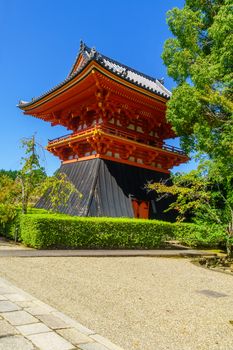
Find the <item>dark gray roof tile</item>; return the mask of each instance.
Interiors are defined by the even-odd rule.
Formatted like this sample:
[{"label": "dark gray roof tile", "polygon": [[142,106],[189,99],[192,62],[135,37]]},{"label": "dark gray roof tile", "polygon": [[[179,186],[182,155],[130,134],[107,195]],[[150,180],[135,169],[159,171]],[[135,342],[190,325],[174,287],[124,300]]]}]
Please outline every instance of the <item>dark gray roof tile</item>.
[{"label": "dark gray roof tile", "polygon": [[[151,91],[160,96],[164,96],[168,100],[171,96],[171,92],[167,89],[163,85],[160,80],[154,78],[146,75],[116,61],[101,54],[94,49],[96,48],[90,48],[81,41],[80,45],[80,49],[70,73],[66,79],[62,82],[38,97],[29,102],[23,101],[19,101],[18,107],[21,107],[32,104],[34,102],[40,99],[59,88],[72,79],[82,71],[91,60],[95,60],[102,66],[108,70],[128,81],[149,91]],[[84,60],[80,66],[76,70],[75,67],[78,59],[81,53],[84,59]]]}]

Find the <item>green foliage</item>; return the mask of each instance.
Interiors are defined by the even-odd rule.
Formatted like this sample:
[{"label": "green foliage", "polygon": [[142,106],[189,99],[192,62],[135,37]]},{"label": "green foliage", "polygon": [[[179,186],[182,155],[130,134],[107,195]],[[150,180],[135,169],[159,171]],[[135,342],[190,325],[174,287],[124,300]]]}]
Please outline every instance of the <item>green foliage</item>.
[{"label": "green foliage", "polygon": [[[70,196],[76,193],[80,197],[82,196],[68,179],[65,174],[57,174],[51,177],[47,177],[43,167],[41,166],[37,150],[37,145],[33,136],[32,138],[22,140],[22,145],[25,150],[25,157],[22,158],[22,168],[19,172],[4,171],[0,171],[0,233],[11,237],[15,237],[15,231],[19,231],[19,212],[20,208],[25,215],[29,208],[34,205],[43,194],[48,197],[51,204],[51,211],[57,211],[60,205],[65,206]],[[31,208],[29,212],[33,212]]]},{"label": "green foliage", "polygon": [[51,214],[36,215],[28,214],[21,217],[21,238],[24,244],[36,248],[60,247],[73,248],[154,248],[159,247],[165,238],[172,236],[172,224],[165,222],[119,218],[87,218],[71,217],[63,215]]},{"label": "green foliage", "polygon": [[[174,201],[172,202],[167,210],[175,209],[178,213],[178,220],[181,221],[191,219],[199,224],[207,226],[221,227],[227,238],[226,242],[228,255],[230,257],[232,253],[233,244],[233,173],[226,174],[225,165],[220,162],[206,161],[201,163],[197,169],[185,174],[176,174],[173,178],[173,185],[169,186],[164,182],[148,184],[148,189],[151,190],[156,191],[159,199],[170,195],[174,195]],[[220,230],[214,230],[214,232],[218,232]],[[212,236],[212,233],[210,233],[210,240]]]},{"label": "green foliage", "polygon": [[[181,136],[181,146],[187,152],[196,152],[200,157],[204,155],[209,159],[208,169],[206,175],[190,173],[184,177],[175,179],[174,186],[166,192],[176,194],[177,198],[176,202],[173,206],[179,211],[181,217],[190,212],[203,222],[216,222],[228,228],[228,241],[227,246],[228,256],[233,255],[233,210],[233,179],[232,175],[233,161],[233,75],[232,67],[233,47],[233,33],[232,29],[233,17],[233,5],[232,0],[214,0],[210,1],[198,0],[185,0],[185,6],[181,9],[175,8],[167,13],[167,21],[174,37],[166,41],[164,46],[163,59],[169,74],[177,82],[177,86],[173,91],[172,97],[168,103],[167,116],[178,136]],[[166,189],[155,185],[154,189],[161,193]]]},{"label": "green foliage", "polygon": [[19,172],[16,170],[8,170],[0,169],[0,177],[3,175],[5,175],[13,180],[15,180],[17,177]]},{"label": "green foliage", "polygon": [[29,207],[27,213],[30,214],[50,214],[51,212],[45,209],[39,208]]},{"label": "green foliage", "polygon": [[231,223],[233,206],[233,177],[231,173],[228,175],[224,174],[224,165],[219,163],[218,164],[211,161],[206,161],[201,163],[200,162],[198,169],[187,173],[179,173],[173,176],[173,185],[169,186],[164,182],[148,184],[148,189],[151,190],[156,191],[158,195],[162,197],[170,195],[174,195],[174,200],[169,206],[168,210],[175,209],[178,213],[178,220],[182,221],[189,217],[198,219],[208,223],[214,223],[222,225],[226,229],[229,223]]},{"label": "green foliage", "polygon": [[183,9],[175,8],[167,12],[167,21],[174,38],[168,39],[165,43],[162,57],[167,68],[168,73],[177,83],[177,87],[173,90],[173,94],[168,104],[167,117],[173,126],[178,136],[181,136],[182,147],[188,152],[195,151],[208,154],[212,159],[224,161],[225,167],[230,172],[232,168],[233,150],[233,75],[232,68],[233,46],[233,33],[232,29],[233,17],[233,6],[231,0],[215,0],[211,1],[195,0],[187,0]]},{"label": "green foliage", "polygon": [[2,234],[4,236],[8,236],[9,231],[11,230],[11,226],[16,218],[17,216],[17,210],[15,206],[10,204],[4,204],[0,203],[0,234]]},{"label": "green foliage", "polygon": [[16,181],[4,173],[3,173],[1,174],[0,175],[0,234],[7,236],[10,230],[11,230],[11,226],[15,220],[17,215],[17,205],[15,199],[16,198],[17,198],[20,193],[20,189]]},{"label": "green foliage", "polygon": [[186,223],[177,223],[173,224],[175,227],[175,235],[176,239],[180,241],[181,243],[191,247],[198,248],[211,248],[224,246],[227,238],[225,230],[219,225],[213,224],[204,224],[202,222],[198,224]]},{"label": "green foliage", "polygon": [[23,140],[22,143],[25,150],[26,157],[22,158],[23,167],[19,173],[18,180],[19,178],[21,186],[22,202],[22,210],[25,215],[29,204],[34,205],[39,198],[43,195],[47,197],[50,203],[51,210],[56,212],[61,205],[66,205],[70,196],[75,193],[81,198],[81,195],[72,183],[68,179],[66,175],[61,173],[58,173],[53,176],[49,177],[46,176],[44,169],[40,164],[40,162],[37,150],[37,145],[33,136],[32,138]]},{"label": "green foliage", "polygon": [[48,197],[51,204],[51,210],[56,211],[60,205],[65,206],[70,196],[75,193],[80,197],[82,196],[77,190],[74,185],[70,182],[65,174],[59,173],[47,178],[44,168],[40,165],[40,161],[37,150],[38,146],[33,136],[32,138],[22,140],[22,146],[25,151],[25,157],[21,158],[22,169],[17,172],[17,177],[14,177],[15,172],[10,172],[0,171],[0,203],[16,205],[21,205],[22,211],[23,213],[27,213],[28,207],[30,205],[34,205],[43,194]]},{"label": "green foliage", "polygon": [[225,235],[218,226],[207,226],[191,224],[176,223],[174,224],[166,222],[154,220],[145,220],[122,218],[83,218],[57,214],[40,214],[35,214],[21,215],[21,239],[24,244],[36,248],[49,248],[53,247],[62,248],[86,248],[90,249],[94,248],[111,249],[116,248],[141,249],[152,249],[161,247],[167,239],[179,239],[183,243],[195,247],[216,247],[224,241]]},{"label": "green foliage", "polygon": [[76,188],[69,180],[66,174],[62,173],[56,173],[54,176],[48,177],[45,179],[37,189],[38,197],[44,196],[44,198],[48,198],[47,199],[50,204],[51,211],[55,212],[59,212],[59,207],[62,206],[66,206],[71,195],[76,195],[78,199],[82,197],[82,195]]},{"label": "green foliage", "polygon": [[18,177],[21,187],[22,207],[22,211],[25,215],[27,212],[28,205],[31,199],[33,201],[33,196],[35,192],[44,180],[45,180],[46,176],[44,169],[40,164],[39,157],[37,152],[35,139],[34,136],[31,138],[22,140],[22,146],[25,150],[26,157],[23,157],[21,161],[22,165],[22,168],[19,173]]},{"label": "green foliage", "polygon": [[0,203],[7,204],[15,204],[17,200],[16,200],[20,194],[20,188],[18,184],[17,185],[16,180],[14,180],[5,174],[0,174]]},{"label": "green foliage", "polygon": [[173,176],[173,185],[168,186],[165,182],[156,183],[152,183],[148,184],[148,189],[154,191],[161,196],[174,195],[174,201],[170,205],[167,211],[174,209],[178,212],[178,221],[182,221],[186,219],[189,215],[196,215],[197,213],[204,212],[208,211],[211,197],[211,192],[207,189],[210,184],[207,178],[202,176],[197,170],[194,170],[189,173],[185,174],[178,174],[175,176]]}]

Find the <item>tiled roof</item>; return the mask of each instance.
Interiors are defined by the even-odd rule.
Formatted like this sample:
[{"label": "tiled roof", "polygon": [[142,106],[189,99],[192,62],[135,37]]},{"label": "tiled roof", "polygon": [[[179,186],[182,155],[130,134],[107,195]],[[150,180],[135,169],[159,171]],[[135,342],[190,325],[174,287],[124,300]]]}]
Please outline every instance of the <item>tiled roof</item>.
[{"label": "tiled roof", "polygon": [[[21,107],[31,104],[47,95],[62,86],[73,78],[81,72],[86,66],[89,62],[93,60],[97,62],[106,69],[113,73],[134,84],[145,89],[145,90],[150,91],[167,99],[169,99],[171,95],[170,91],[163,86],[162,80],[156,79],[135,70],[112,59],[106,56],[101,54],[94,49],[87,46],[81,41],[80,45],[80,49],[78,55],[69,75],[65,80],[37,98],[32,99],[32,101],[28,102],[24,101],[20,101],[18,106]],[[75,66],[81,53],[82,54],[83,60],[80,65]]]},{"label": "tiled roof", "polygon": [[[171,96],[171,92],[165,88],[161,81],[159,80],[137,71],[108,57],[99,53],[93,48],[91,49],[87,46],[81,41],[79,54],[78,54],[77,60],[81,52],[85,59],[83,64],[85,64],[94,57],[96,61],[109,70],[126,79],[136,84],[152,91],[159,94],[164,95],[164,97],[168,98]],[[72,69],[71,72],[74,70],[75,64]]]}]

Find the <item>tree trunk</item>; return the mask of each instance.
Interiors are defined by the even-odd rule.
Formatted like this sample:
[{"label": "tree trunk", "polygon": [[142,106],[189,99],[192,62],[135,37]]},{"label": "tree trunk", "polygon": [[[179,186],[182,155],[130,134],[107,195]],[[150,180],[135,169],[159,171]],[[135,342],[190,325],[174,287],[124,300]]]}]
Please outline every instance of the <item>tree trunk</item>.
[{"label": "tree trunk", "polygon": [[21,179],[22,196],[22,212],[23,214],[27,214],[27,204],[28,202],[26,192],[24,183],[22,178]]},{"label": "tree trunk", "polygon": [[27,204],[25,200],[25,198],[22,203],[22,212],[23,214],[27,214]]},{"label": "tree trunk", "polygon": [[228,236],[226,246],[227,252],[227,256],[229,260],[233,259],[233,211],[232,213],[232,219],[230,223],[229,221],[228,228]]}]

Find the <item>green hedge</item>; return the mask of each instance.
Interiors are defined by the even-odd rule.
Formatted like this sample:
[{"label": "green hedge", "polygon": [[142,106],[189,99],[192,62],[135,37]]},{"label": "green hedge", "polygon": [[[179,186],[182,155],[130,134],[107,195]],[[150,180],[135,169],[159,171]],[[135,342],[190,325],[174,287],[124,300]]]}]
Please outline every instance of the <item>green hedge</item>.
[{"label": "green hedge", "polygon": [[1,206],[0,213],[0,235],[4,236],[7,238],[11,239],[15,239],[16,231],[19,228],[20,224],[19,217],[20,209],[16,207],[6,205],[2,204]]},{"label": "green hedge", "polygon": [[208,226],[184,223],[172,223],[154,220],[144,220],[125,218],[88,218],[73,217],[62,214],[48,214],[44,212],[41,215],[39,211],[35,214],[20,215],[20,239],[25,245],[37,248],[50,248],[54,247],[59,248],[132,248],[143,248],[147,249],[158,248],[162,246],[165,240],[175,239],[191,247],[216,247],[225,243],[226,236],[222,229],[217,226]]},{"label": "green hedge", "polygon": [[179,240],[181,243],[191,247],[207,248],[212,247],[210,248],[216,247],[225,246],[226,238],[226,233],[223,227],[213,224],[212,225],[208,224],[204,225],[189,223],[174,223],[174,234],[177,240]]},{"label": "green hedge", "polygon": [[[20,223],[22,214],[22,210],[21,206],[15,207],[14,208],[14,216],[9,214],[7,219],[7,212],[8,206],[6,205],[0,205],[0,236],[3,236],[7,238],[15,240],[20,241]],[[28,207],[28,214],[46,214],[50,213],[47,210]],[[3,214],[4,216],[5,221],[3,224],[1,221]]]},{"label": "green hedge", "polygon": [[171,236],[173,224],[167,222],[121,218],[90,218],[68,217],[58,215],[46,214],[29,214],[21,216],[21,239],[24,244],[36,248],[60,247],[73,248],[158,248],[166,238]]}]

